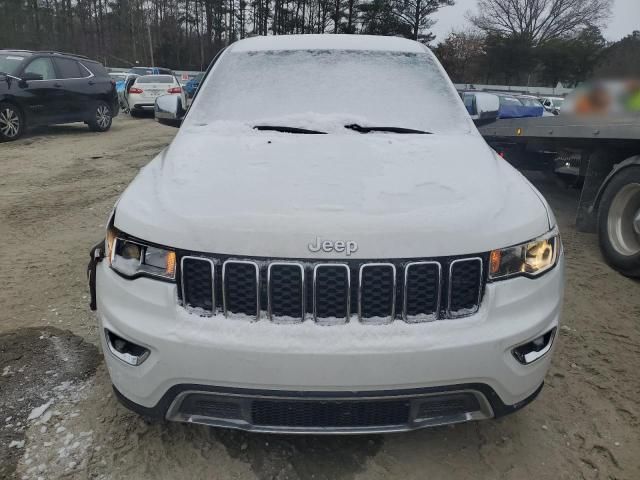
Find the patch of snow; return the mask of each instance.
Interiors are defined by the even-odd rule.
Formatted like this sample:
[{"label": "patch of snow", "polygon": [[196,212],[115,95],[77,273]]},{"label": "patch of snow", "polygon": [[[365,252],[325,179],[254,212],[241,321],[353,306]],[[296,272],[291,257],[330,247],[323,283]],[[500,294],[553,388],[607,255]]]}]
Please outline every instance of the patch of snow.
[{"label": "patch of snow", "polygon": [[47,423],[51,418],[52,416],[52,412],[49,410],[42,415],[38,422],[38,423],[43,424]]},{"label": "patch of snow", "polygon": [[14,440],[10,442],[9,448],[15,448],[19,449],[24,447],[25,441],[23,440],[17,441],[19,440]]},{"label": "patch of snow", "polygon": [[276,324],[268,319],[264,311],[257,322],[254,317],[234,313],[225,318],[220,311],[215,316],[215,329],[203,329],[201,319],[182,310],[177,314],[180,321],[180,328],[175,331],[176,341],[184,340],[191,342],[196,338],[213,345],[219,345],[223,348],[258,351],[266,350],[288,351],[295,353],[309,353],[321,348],[323,352],[347,352],[351,354],[373,349],[384,352],[401,347],[410,350],[417,348],[427,348],[434,343],[439,333],[445,331],[451,334],[467,329],[472,317],[458,319],[456,322],[430,322],[408,323],[397,319],[391,323],[369,324],[360,322],[354,313],[347,323],[343,318],[332,318],[322,319],[322,323],[332,324],[330,328],[315,322],[308,314],[304,322]]},{"label": "patch of snow", "polygon": [[42,405],[33,409],[32,410],[29,415],[27,419],[28,420],[33,420],[38,418],[52,405],[54,400],[50,399],[49,401]]},{"label": "patch of snow", "polygon": [[362,35],[339,35],[307,34],[303,35],[267,36],[247,38],[233,44],[229,50],[236,52],[252,52],[270,50],[307,50],[311,49],[334,50],[373,50],[424,53],[426,48],[417,42],[398,37]]},{"label": "patch of snow", "polygon": [[74,438],[74,434],[72,433],[68,433],[64,438],[63,442],[65,446],[68,446],[72,439]]}]

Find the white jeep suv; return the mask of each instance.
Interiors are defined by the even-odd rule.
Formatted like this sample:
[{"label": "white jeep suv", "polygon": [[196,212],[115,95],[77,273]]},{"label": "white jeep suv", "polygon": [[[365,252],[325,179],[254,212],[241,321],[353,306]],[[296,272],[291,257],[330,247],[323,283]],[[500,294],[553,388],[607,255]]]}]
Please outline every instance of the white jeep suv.
[{"label": "white jeep suv", "polygon": [[[118,398],[131,409],[150,417],[266,432],[375,432],[396,431],[500,416],[523,407],[541,391],[559,319],[563,290],[563,255],[555,219],[544,199],[526,179],[486,146],[442,67],[428,49],[417,42],[391,37],[308,35],[251,38],[232,44],[213,61],[173,143],[142,169],[114,206],[105,241],[93,252],[90,274],[106,363]],[[171,96],[157,99],[157,118],[181,120],[182,102]]]}]

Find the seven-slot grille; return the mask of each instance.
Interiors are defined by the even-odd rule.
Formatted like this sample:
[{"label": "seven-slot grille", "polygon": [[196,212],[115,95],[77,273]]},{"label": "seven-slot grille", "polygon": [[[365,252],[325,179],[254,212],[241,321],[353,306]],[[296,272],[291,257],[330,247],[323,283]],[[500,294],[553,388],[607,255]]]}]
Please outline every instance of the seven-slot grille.
[{"label": "seven-slot grille", "polygon": [[180,263],[179,288],[182,305],[210,315],[220,311],[226,316],[243,315],[258,319],[265,312],[270,320],[282,322],[300,322],[312,317],[316,322],[333,324],[346,322],[355,314],[362,323],[388,323],[399,317],[410,323],[467,316],[476,312],[480,304],[485,282],[482,257],[478,257],[412,261],[399,260],[391,262],[355,261],[328,263],[258,259],[250,260],[189,255],[183,256]]}]

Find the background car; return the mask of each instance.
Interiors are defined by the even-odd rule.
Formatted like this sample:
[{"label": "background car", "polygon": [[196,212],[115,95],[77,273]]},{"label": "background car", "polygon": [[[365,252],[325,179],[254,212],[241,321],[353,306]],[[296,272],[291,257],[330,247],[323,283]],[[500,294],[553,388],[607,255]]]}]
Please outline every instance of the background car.
[{"label": "background car", "polygon": [[540,114],[532,116],[549,116],[554,115],[545,110],[539,98],[535,96],[531,95],[520,95],[516,97],[524,106],[534,108]]},{"label": "background car", "polygon": [[124,90],[124,84],[128,74],[127,73],[117,72],[110,72],[109,75],[111,78],[115,83],[116,87],[116,91],[119,93]]},{"label": "background car", "polygon": [[186,105],[186,96],[184,90],[175,76],[171,75],[147,75],[137,77],[126,93],[127,104],[131,115],[135,116],[144,111],[154,111],[155,99],[160,96],[168,94],[175,95],[180,95],[182,100],[182,105]]},{"label": "background car", "polygon": [[130,110],[128,102],[128,91],[133,85],[135,81],[139,76],[139,75],[127,73],[124,80],[116,83],[116,86],[120,107],[124,113],[130,113]]},{"label": "background car", "polygon": [[527,99],[526,101],[512,95],[498,94],[499,102],[500,100],[499,118],[513,118],[536,117],[542,116],[544,109],[541,105],[532,105]]},{"label": "background car", "polygon": [[540,99],[545,110],[554,114],[554,115],[558,115],[562,108],[564,102],[564,98],[560,97],[544,97]]},{"label": "background car", "polygon": [[194,96],[197,89],[204,76],[204,72],[198,74],[187,82],[184,87],[185,91],[189,98],[191,98]]},{"label": "background car", "polygon": [[113,117],[117,115],[119,107],[115,84],[104,67],[98,62],[82,56],[52,52],[39,52],[19,50],[0,50],[0,132],[0,141],[14,140],[20,137],[29,126],[84,122],[94,131],[103,132],[109,130]]},{"label": "background car", "polygon": [[477,108],[477,100],[479,96],[488,97],[492,97],[499,102],[498,118],[512,118],[539,117],[543,115],[544,109],[537,100],[530,100],[536,97],[522,98],[513,95],[509,95],[497,93],[473,91],[460,92],[460,94],[466,109],[472,117],[477,120],[476,114]]}]

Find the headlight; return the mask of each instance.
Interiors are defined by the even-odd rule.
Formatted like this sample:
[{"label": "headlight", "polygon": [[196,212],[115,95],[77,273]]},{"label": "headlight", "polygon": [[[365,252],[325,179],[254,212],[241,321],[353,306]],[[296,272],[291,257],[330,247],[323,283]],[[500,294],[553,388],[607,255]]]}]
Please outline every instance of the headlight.
[{"label": "headlight", "polygon": [[549,270],[554,267],[557,261],[561,244],[559,234],[557,228],[555,228],[543,236],[531,241],[518,245],[497,250],[493,250],[490,254],[490,261],[489,280],[498,280],[519,275],[535,277]]},{"label": "headlight", "polygon": [[176,260],[176,255],[173,250],[144,244],[144,243],[126,238],[114,228],[109,228],[107,232],[106,244],[107,257],[111,267],[120,273],[128,277],[142,275],[153,276],[171,280],[175,280]]}]

